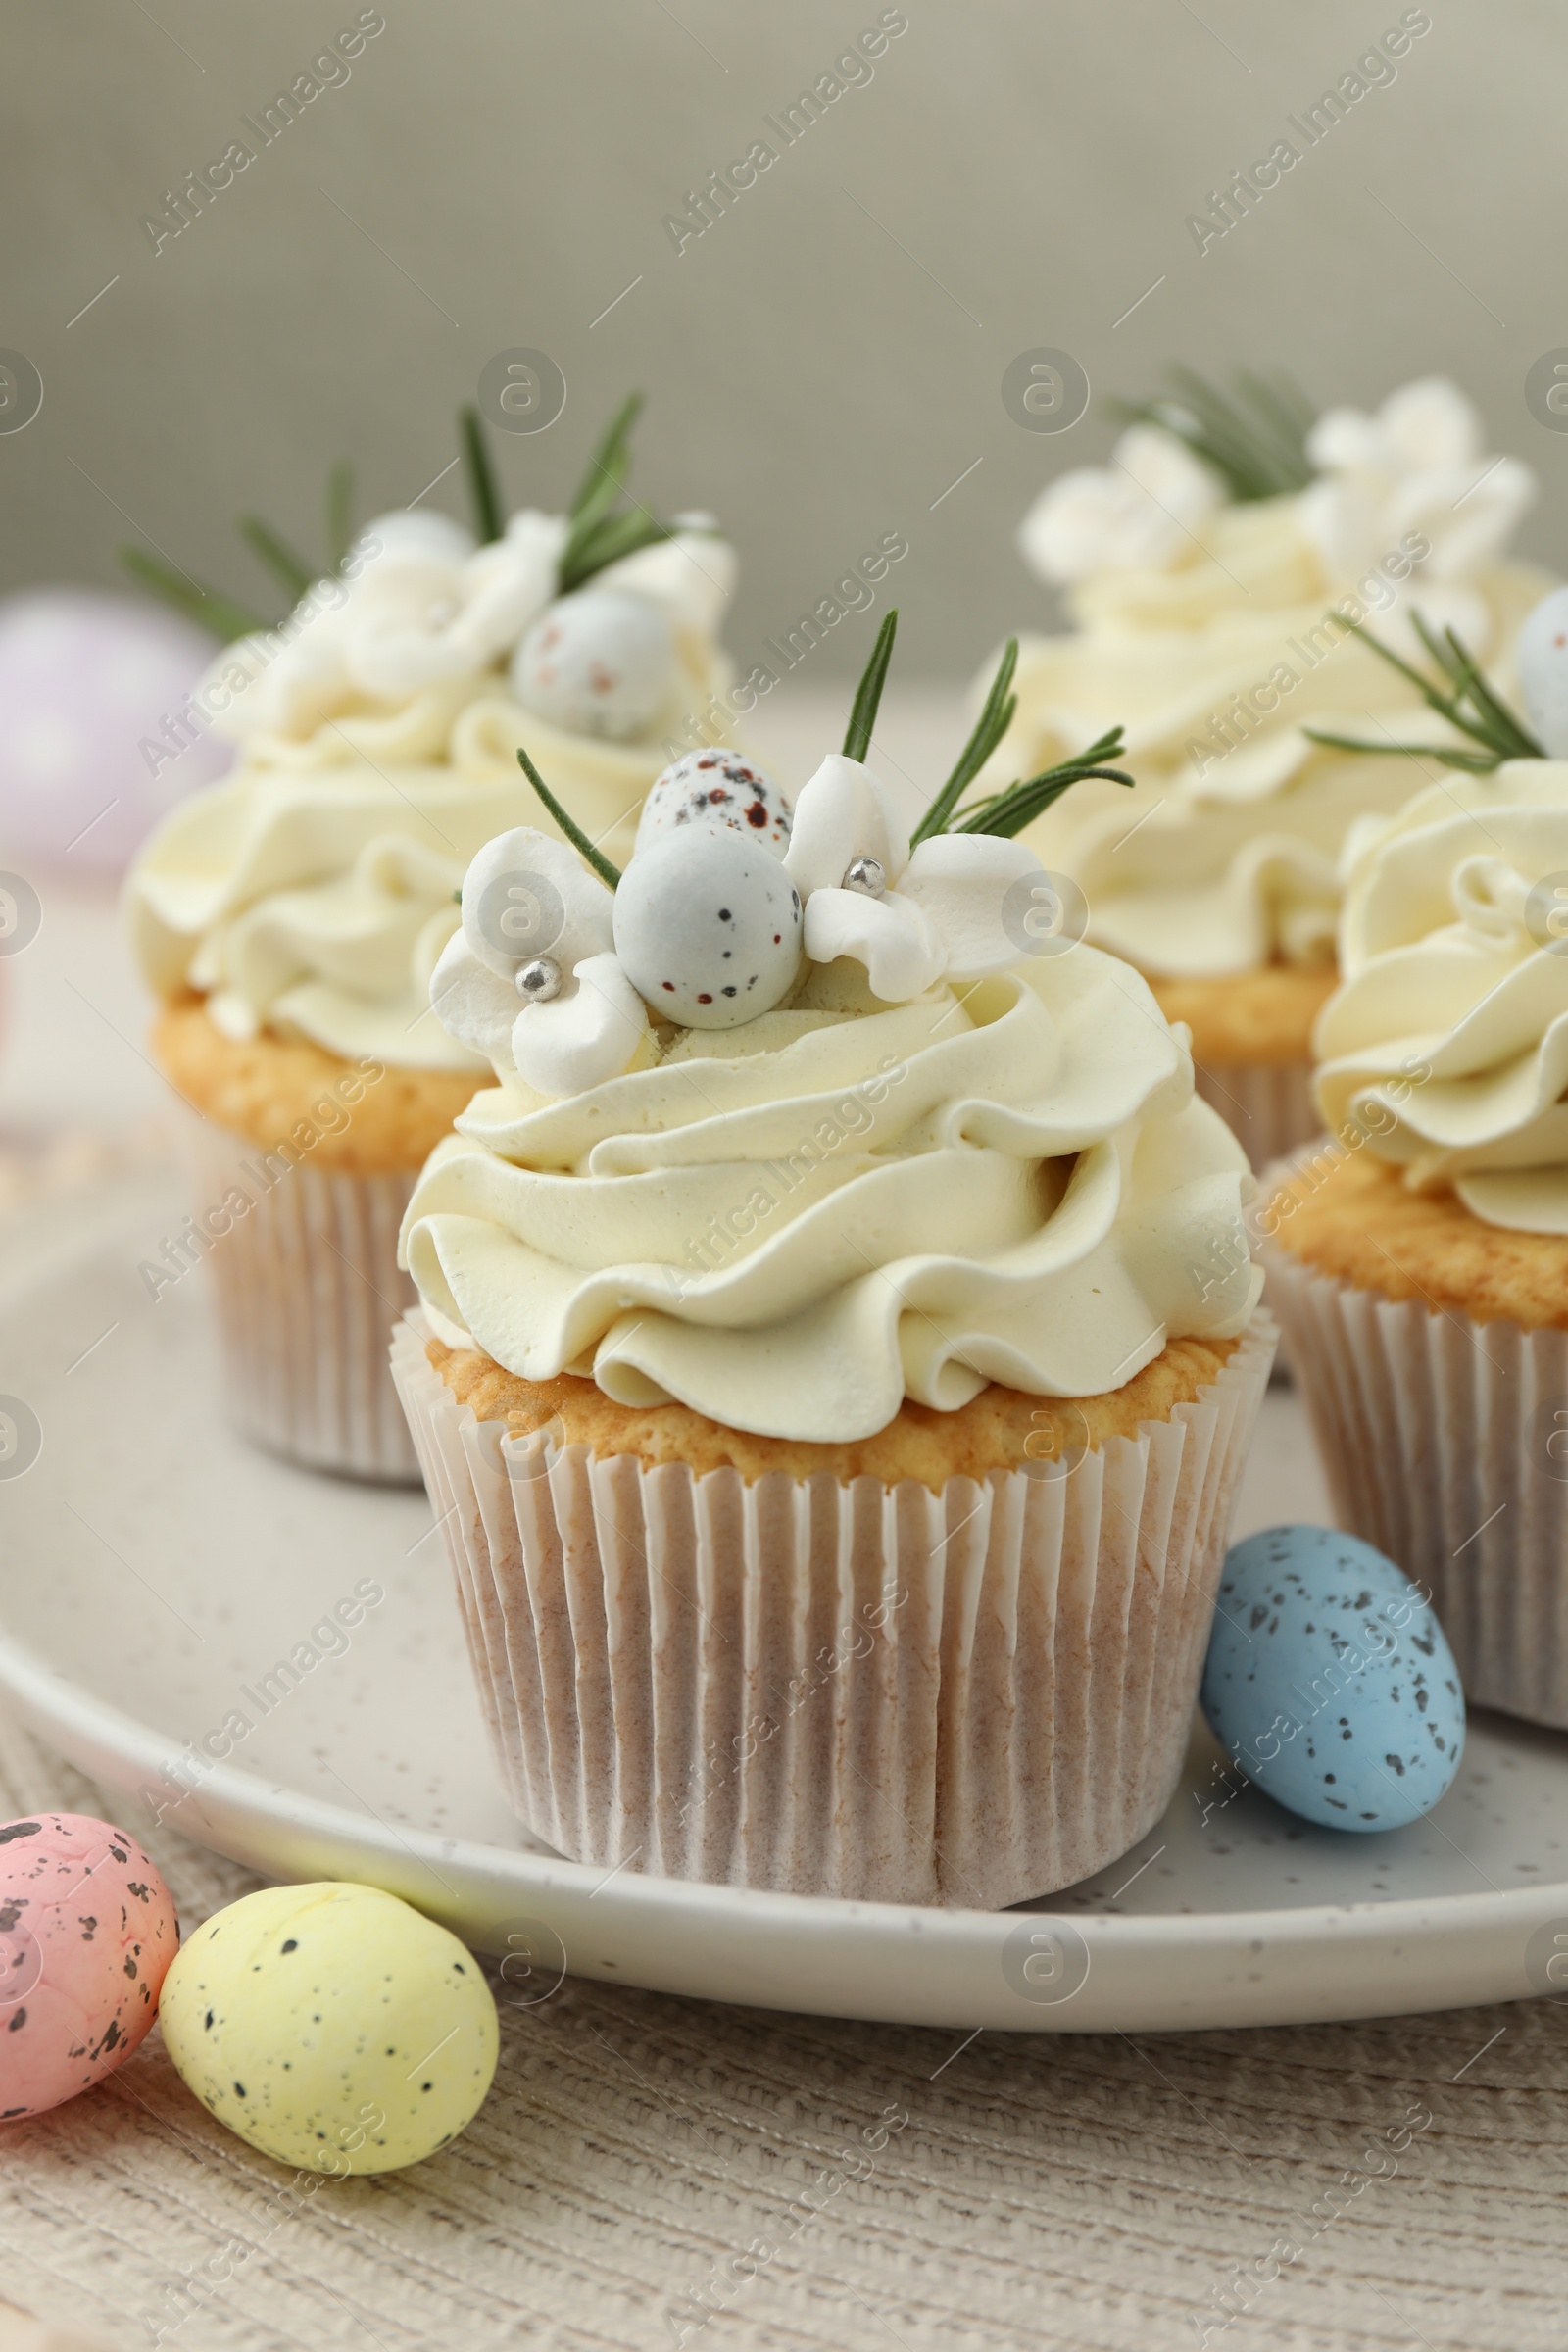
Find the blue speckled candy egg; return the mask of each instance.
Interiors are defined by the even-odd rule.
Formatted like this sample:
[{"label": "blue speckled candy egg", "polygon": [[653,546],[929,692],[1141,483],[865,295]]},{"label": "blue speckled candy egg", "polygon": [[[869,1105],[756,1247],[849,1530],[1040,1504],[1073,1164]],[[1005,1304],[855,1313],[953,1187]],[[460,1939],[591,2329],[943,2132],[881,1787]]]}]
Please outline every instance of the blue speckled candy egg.
[{"label": "blue speckled candy egg", "polygon": [[1234,1546],[1226,1559],[1200,1700],[1211,1730],[1257,1787],[1293,1813],[1323,1826],[1365,1833],[1402,1827],[1428,1812],[1447,1790],[1458,1770],[1465,1737],[1465,1705],[1457,1668],[1428,1598],[1396,1565],[1358,1537],[1318,1526],[1292,1524],[1259,1532]]}]

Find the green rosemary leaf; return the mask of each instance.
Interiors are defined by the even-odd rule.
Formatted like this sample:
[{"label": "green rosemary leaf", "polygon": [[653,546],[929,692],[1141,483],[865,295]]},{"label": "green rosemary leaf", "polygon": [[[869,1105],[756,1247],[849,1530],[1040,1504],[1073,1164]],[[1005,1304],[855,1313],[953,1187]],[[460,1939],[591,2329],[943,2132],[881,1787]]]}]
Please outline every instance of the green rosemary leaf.
[{"label": "green rosemary leaf", "polygon": [[620,870],[606,857],[573,820],[549,789],[525,751],[519,747],[516,758],[539,798],[565,837],[585,860],[612,891],[617,888],[621,878]]},{"label": "green rosemary leaf", "polygon": [[1229,395],[1191,369],[1176,366],[1168,371],[1172,390],[1138,403],[1112,402],[1113,409],[1127,420],[1156,424],[1179,439],[1223,478],[1237,502],[1254,502],[1305,488],[1313,476],[1303,446],[1315,415],[1303,391],[1286,374],[1269,379],[1243,372]]},{"label": "green rosemary leaf", "polygon": [[340,570],[353,540],[354,469],[348,461],[340,460],[330,467],[327,478],[324,503],[325,548],[328,569],[335,576]]},{"label": "green rosemary leaf", "polygon": [[1544,748],[1496,694],[1468,651],[1451,628],[1445,632],[1451,651],[1460,667],[1464,694],[1489,725],[1496,741],[1514,758],[1544,758]]},{"label": "green rosemary leaf", "polygon": [[1503,755],[1485,751],[1471,752],[1460,747],[1431,744],[1412,745],[1388,742],[1381,743],[1354,738],[1306,725],[1302,731],[1311,740],[1323,745],[1368,755],[1431,760],[1443,765],[1472,774],[1490,774],[1501,763]]},{"label": "green rosemary leaf", "polygon": [[843,756],[863,762],[870,744],[896,635],[899,609],[893,608],[885,616],[856,694],[843,745]]},{"label": "green rosemary leaf", "polygon": [[632,391],[612,420],[591,458],[568,511],[568,518],[574,525],[584,518],[597,519],[611,511],[629,471],[631,431],[646,398],[640,391]]},{"label": "green rosemary leaf", "polygon": [[640,509],[605,517],[586,537],[569,541],[559,565],[559,592],[565,594],[581,586],[610,564],[621,560],[645,546],[661,543],[674,535],[674,528]]},{"label": "green rosemary leaf", "polygon": [[500,496],[478,410],[470,405],[460,411],[460,422],[466,476],[473,514],[475,534],[481,544],[489,544],[502,538],[505,526]]},{"label": "green rosemary leaf", "polygon": [[267,630],[272,624],[218,591],[203,587],[135,547],[127,546],[119,550],[121,563],[141,585],[225,643]]},{"label": "green rosemary leaf", "polygon": [[1016,710],[1016,697],[1009,693],[1018,656],[1018,642],[1015,637],[1008,640],[976,725],[950,775],[929,806],[912,836],[911,846],[943,830],[965,789],[981,771],[1006,733]]},{"label": "green rosemary leaf", "polygon": [[280,583],[289,596],[291,606],[298,603],[313,584],[314,574],[304,561],[261,518],[252,514],[238,517],[237,529],[252,551]]},{"label": "green rosemary leaf", "polygon": [[1123,730],[1118,724],[1081,754],[969,807],[948,830],[1013,837],[1075,784],[1095,776],[1131,788],[1136,780],[1132,775],[1107,763],[1123,753]]}]

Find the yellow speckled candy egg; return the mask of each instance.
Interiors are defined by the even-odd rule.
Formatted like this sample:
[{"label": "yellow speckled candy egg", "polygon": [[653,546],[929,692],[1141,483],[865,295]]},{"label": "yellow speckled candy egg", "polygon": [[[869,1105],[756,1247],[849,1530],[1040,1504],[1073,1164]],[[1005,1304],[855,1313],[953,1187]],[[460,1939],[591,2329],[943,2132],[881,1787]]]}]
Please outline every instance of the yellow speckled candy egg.
[{"label": "yellow speckled candy egg", "polygon": [[478,1964],[457,1938],[388,1892],[361,1885],[325,1883],[263,1889],[213,1916],[188,1937],[164,1982],[160,2015],[166,2046],[184,2082],[218,2119],[258,2149],[285,2164],[331,2173],[376,2173],[410,2166],[435,2153],[467,2127],[486,2096],[498,2059],[496,2005]]}]

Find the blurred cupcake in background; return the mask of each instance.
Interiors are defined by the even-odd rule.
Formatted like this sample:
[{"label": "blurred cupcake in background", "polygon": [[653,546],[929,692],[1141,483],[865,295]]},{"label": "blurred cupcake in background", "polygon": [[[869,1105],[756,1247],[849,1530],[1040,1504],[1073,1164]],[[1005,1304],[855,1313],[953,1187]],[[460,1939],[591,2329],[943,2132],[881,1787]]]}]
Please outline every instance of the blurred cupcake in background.
[{"label": "blurred cupcake in background", "polygon": [[1316,1102],[1329,1136],[1271,1176],[1258,1214],[1269,1285],[1326,1465],[1337,1515],[1428,1588],[1473,1701],[1568,1729],[1568,591],[1555,591],[1526,623],[1519,644],[1527,720],[1516,718],[1456,641],[1429,683],[1457,739],[1423,747],[1423,767],[1446,761],[1461,770],[1421,790],[1394,819],[1367,819],[1352,842],[1340,937],[1341,984],[1317,1021]]},{"label": "blurred cupcake in background", "polygon": [[[144,975],[163,1003],[153,1038],[158,1062],[193,1109],[197,1204],[186,1246],[211,1255],[234,1416],[249,1435],[287,1457],[363,1477],[412,1480],[416,1468],[386,1371],[386,1339],[411,1291],[396,1267],[396,1234],[416,1171],[487,1074],[483,1058],[441,1026],[429,1007],[429,979],[459,920],[457,894],[474,852],[501,828],[556,822],[517,765],[517,745],[530,742],[602,843],[630,844],[644,795],[666,760],[664,734],[730,674],[716,637],[734,574],[732,553],[704,517],[666,524],[622,501],[636,399],[628,401],[594,453],[569,514],[504,514],[476,415],[464,419],[476,529],[414,509],[352,529],[345,470],[328,487],[328,564],[319,578],[266,525],[247,519],[244,535],[297,601],[273,629],[227,609],[232,635],[171,730],[169,761],[210,731],[239,746],[231,774],[172,808],[136,859],[124,893],[131,937]],[[138,555],[133,565],[151,586],[211,612],[224,602]],[[526,925],[527,911],[507,906],[497,920]]]},{"label": "blurred cupcake in background", "polygon": [[1066,594],[1070,629],[1023,641],[1016,674],[1017,715],[985,779],[996,784],[1093,744],[1113,718],[1124,721],[1133,799],[1093,785],[1042,818],[1027,837],[1047,867],[1067,875],[1086,901],[1089,937],[1138,965],[1169,1017],[1190,1025],[1199,1083],[1260,1166],[1316,1131],[1309,1084],[1311,1024],[1334,986],[1340,850],[1356,817],[1395,810],[1413,789],[1408,764],[1374,749],[1350,752],[1323,738],[1352,733],[1376,743],[1420,705],[1416,688],[1339,623],[1349,619],[1408,656],[1420,652],[1411,617],[1453,627],[1510,682],[1517,625],[1550,582],[1546,574],[1503,559],[1508,537],[1538,489],[1526,466],[1487,453],[1477,412],[1450,383],[1431,378],[1396,391],[1374,415],[1340,407],[1316,416],[1297,386],[1243,376],[1230,399],[1184,370],[1171,395],[1143,405],[1105,468],[1075,468],[1053,482],[1024,519],[1019,544],[1033,570]]}]

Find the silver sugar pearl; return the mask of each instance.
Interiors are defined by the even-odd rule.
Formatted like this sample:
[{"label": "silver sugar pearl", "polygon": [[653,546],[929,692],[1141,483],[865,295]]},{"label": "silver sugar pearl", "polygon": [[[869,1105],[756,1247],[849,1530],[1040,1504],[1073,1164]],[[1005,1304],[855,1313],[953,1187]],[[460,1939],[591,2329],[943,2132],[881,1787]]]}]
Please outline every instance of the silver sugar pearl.
[{"label": "silver sugar pearl", "polygon": [[555,959],[545,955],[531,959],[518,967],[514,982],[519,997],[529,1004],[547,1003],[559,996],[563,983],[561,967]]},{"label": "silver sugar pearl", "polygon": [[878,900],[885,894],[887,885],[885,869],[879,860],[870,857],[858,857],[851,862],[844,876],[842,888]]}]

